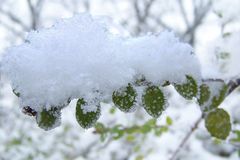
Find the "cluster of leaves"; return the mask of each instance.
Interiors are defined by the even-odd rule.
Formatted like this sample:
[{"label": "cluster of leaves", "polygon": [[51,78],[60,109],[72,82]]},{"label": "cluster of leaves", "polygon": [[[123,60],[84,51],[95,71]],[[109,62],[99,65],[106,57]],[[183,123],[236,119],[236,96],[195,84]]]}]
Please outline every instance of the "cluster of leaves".
[{"label": "cluster of leaves", "polygon": [[[227,95],[228,90],[228,86],[224,82],[220,81],[203,81],[199,85],[193,77],[187,75],[185,82],[181,84],[171,83],[167,81],[162,85],[155,85],[148,81],[144,78],[138,79],[135,83],[130,83],[125,87],[123,87],[113,92],[112,97],[112,101],[116,107],[120,110],[124,112],[129,112],[133,111],[137,104],[141,104],[147,113],[155,119],[159,117],[165,109],[167,104],[167,98],[165,95],[163,90],[165,86],[173,85],[178,93],[183,97],[188,100],[197,99],[199,105],[202,110],[205,120],[205,125],[210,134],[215,137],[221,139],[226,139],[231,131],[231,127],[230,118],[228,114],[225,110],[217,108],[223,101]],[[100,102],[95,103],[87,102],[84,98],[79,98],[76,107],[76,118],[81,127],[86,129],[94,126],[98,119],[101,111],[100,106]],[[65,105],[62,107],[54,107],[49,110],[44,109],[40,112],[36,113],[36,120],[39,126],[40,127],[46,130],[48,130],[55,127],[58,120],[61,115],[61,110]],[[118,137],[124,133],[121,126],[117,126],[113,129],[108,129],[102,124],[98,123],[96,126],[98,129],[110,132],[116,132]],[[85,108],[93,105],[96,107],[96,110],[86,112],[84,109]],[[139,87],[143,88],[142,94],[136,91]],[[19,97],[21,93],[18,93],[14,89],[13,92]],[[135,126],[134,128],[138,128],[137,130],[141,130],[140,128]],[[137,102],[140,98],[141,102]],[[67,104],[71,102],[69,99]]]},{"label": "cluster of leaves", "polygon": [[125,137],[127,141],[131,142],[135,140],[136,134],[141,134],[145,135],[152,132],[157,136],[159,136],[168,131],[170,125],[171,126],[172,125],[172,121],[170,117],[167,117],[166,120],[166,125],[158,125],[156,119],[151,119],[146,122],[142,125],[134,125],[130,127],[125,127],[121,125],[116,125],[112,127],[108,127],[101,123],[96,123],[94,133],[99,134],[101,138],[102,142],[103,141],[108,137],[110,137],[114,140],[116,140]]}]

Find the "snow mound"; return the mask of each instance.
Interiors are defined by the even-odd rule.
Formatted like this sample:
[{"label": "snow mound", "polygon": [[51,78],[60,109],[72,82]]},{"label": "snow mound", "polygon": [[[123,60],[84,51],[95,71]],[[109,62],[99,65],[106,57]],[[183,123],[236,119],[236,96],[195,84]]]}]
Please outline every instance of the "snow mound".
[{"label": "snow mound", "polygon": [[185,75],[191,75],[197,79],[200,79],[200,70],[199,63],[190,45],[181,42],[176,38],[172,32],[165,32],[155,35],[148,35],[136,38],[124,37],[117,35],[111,33],[108,25],[88,14],[81,14],[69,19],[59,21],[51,28],[30,32],[27,37],[25,43],[8,49],[2,59],[1,66],[1,72],[8,77],[12,84],[13,89],[20,94],[20,106],[30,106],[37,111],[43,108],[49,108],[52,106],[62,106],[67,100],[81,97],[88,98],[88,96],[97,95],[102,96],[107,94],[112,95],[113,91],[122,87],[133,81],[140,75],[144,75],[146,79],[156,84],[161,84],[167,80],[171,82],[183,82],[185,79]]}]

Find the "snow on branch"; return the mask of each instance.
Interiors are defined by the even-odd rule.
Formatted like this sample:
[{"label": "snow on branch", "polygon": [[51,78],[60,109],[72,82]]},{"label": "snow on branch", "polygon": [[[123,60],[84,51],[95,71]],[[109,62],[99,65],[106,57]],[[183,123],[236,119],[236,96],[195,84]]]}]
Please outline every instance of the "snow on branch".
[{"label": "snow on branch", "polygon": [[110,26],[103,22],[103,20],[94,18],[88,14],[81,14],[69,19],[58,21],[55,25],[50,28],[30,32],[26,40],[23,44],[8,49],[3,57],[1,64],[1,72],[8,77],[15,92],[20,94],[20,102],[22,107],[26,106],[30,106],[37,111],[43,108],[49,109],[52,106],[62,106],[70,99],[78,98],[82,97],[91,99],[93,96],[101,98],[107,95],[112,95],[113,91],[127,85],[128,83],[136,81],[136,78],[142,75],[149,81],[157,85],[162,84],[166,81],[173,82],[183,82],[185,79],[185,75],[190,75],[197,79],[201,79],[199,63],[197,57],[193,54],[193,50],[191,46],[185,43],[180,42],[178,38],[176,38],[172,32],[163,32],[156,35],[147,35],[135,38],[125,37],[111,33]]}]

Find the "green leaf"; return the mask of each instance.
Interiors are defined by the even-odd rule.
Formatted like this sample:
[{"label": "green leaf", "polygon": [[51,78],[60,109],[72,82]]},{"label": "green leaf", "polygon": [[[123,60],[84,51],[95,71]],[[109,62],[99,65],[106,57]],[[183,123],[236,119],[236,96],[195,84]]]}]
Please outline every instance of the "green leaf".
[{"label": "green leaf", "polygon": [[231,138],[231,142],[235,142],[239,143],[240,141],[240,130],[234,130],[233,132],[235,136],[233,137],[235,138]]},{"label": "green leaf", "polygon": [[133,142],[135,140],[135,136],[131,135],[128,135],[126,138],[127,141],[129,142]]},{"label": "green leaf", "polygon": [[223,84],[217,95],[216,95],[212,98],[211,105],[210,104],[209,109],[213,109],[218,107],[224,100],[225,99],[228,88],[228,87],[224,82]]},{"label": "green leaf", "polygon": [[209,88],[206,84],[202,84],[199,88],[200,92],[200,96],[198,100],[199,105],[203,105],[204,104],[210,99],[211,93],[210,89]]},{"label": "green leaf", "polygon": [[187,80],[186,83],[182,84],[174,84],[174,86],[178,93],[186,99],[191,100],[192,98],[197,96],[198,91],[198,87],[197,83],[194,79],[194,78],[188,75],[186,77]]},{"label": "green leaf", "polygon": [[231,126],[230,117],[228,113],[225,110],[217,108],[217,109],[214,110],[208,113],[205,119],[205,125],[207,129],[212,136],[223,140],[227,138],[231,130]]},{"label": "green leaf", "polygon": [[96,123],[94,127],[95,127],[97,133],[101,133],[105,132],[106,129],[103,123],[98,123],[100,122]]},{"label": "green leaf", "polygon": [[113,139],[116,140],[117,140],[123,137],[125,132],[123,131],[125,130],[120,129],[123,127],[121,125],[118,125],[114,126],[111,130],[112,135],[113,133]]},{"label": "green leaf", "polygon": [[112,98],[113,102],[120,110],[124,112],[128,112],[132,111],[132,110],[134,106],[135,101],[136,103],[136,98],[137,94],[135,90],[130,83],[129,85],[128,83],[128,86],[124,88],[122,88],[117,91],[113,92]]},{"label": "green leaf", "polygon": [[226,96],[228,90],[228,86],[222,81],[216,81],[212,80],[214,81],[205,82],[205,84],[201,85],[200,88],[200,96],[198,100],[200,106],[202,111],[207,112],[208,112],[218,107],[224,100]]},{"label": "green leaf", "polygon": [[49,130],[53,129],[57,127],[62,123],[60,122],[61,116],[61,110],[55,107],[49,110],[43,109],[40,113],[39,111],[36,115],[36,121],[39,127],[47,131],[48,130]]},{"label": "green leaf", "polygon": [[163,93],[158,86],[151,86],[146,89],[144,94],[142,98],[143,104],[144,104],[144,108],[147,112],[150,115],[155,118],[157,118],[161,115],[164,110],[166,103],[166,101]]},{"label": "green leaf", "polygon": [[15,90],[17,89],[13,89],[12,92],[18,97],[20,97],[20,93]]},{"label": "green leaf", "polygon": [[115,114],[116,110],[116,109],[112,107],[109,111],[110,114]]},{"label": "green leaf", "polygon": [[162,126],[164,127],[156,128],[154,131],[155,135],[157,136],[161,136],[163,133],[168,131],[168,127],[166,126]]},{"label": "green leaf", "polygon": [[143,155],[139,155],[134,159],[137,160],[144,160],[144,156]]},{"label": "green leaf", "polygon": [[156,126],[157,120],[155,119],[151,119],[149,120],[144,124],[146,125],[150,125],[148,126],[155,127]]},{"label": "green leaf", "polygon": [[168,116],[166,118],[166,122],[168,126],[171,126],[173,123],[172,119]]},{"label": "green leaf", "polygon": [[100,106],[100,105],[95,106],[97,107],[96,111],[86,111],[85,112],[84,107],[93,107],[91,106],[86,102],[85,101],[85,100],[81,98],[77,101],[76,110],[76,114],[75,114],[77,121],[81,127],[87,129],[92,127],[97,121],[100,116],[100,111],[101,113]]},{"label": "green leaf", "polygon": [[150,125],[146,124],[145,124],[140,128],[141,132],[141,133],[145,134],[149,133],[152,129],[152,127]]}]

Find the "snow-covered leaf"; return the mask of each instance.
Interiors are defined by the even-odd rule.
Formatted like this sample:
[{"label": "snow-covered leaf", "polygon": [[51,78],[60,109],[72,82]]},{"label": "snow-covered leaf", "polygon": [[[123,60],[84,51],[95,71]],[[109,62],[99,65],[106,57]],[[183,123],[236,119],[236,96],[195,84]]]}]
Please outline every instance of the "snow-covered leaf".
[{"label": "snow-covered leaf", "polygon": [[59,108],[54,107],[49,110],[44,109],[36,114],[36,121],[39,127],[47,131],[53,129],[57,127],[61,124],[61,110],[57,109]]},{"label": "snow-covered leaf", "polygon": [[225,84],[223,84],[219,91],[217,95],[216,95],[212,98],[210,107],[209,108],[211,109],[216,108],[222,103],[225,98],[228,88],[229,87]]},{"label": "snow-covered leaf", "polygon": [[124,88],[122,88],[119,90],[114,92],[112,96],[113,103],[122,111],[124,112],[128,112],[133,110],[134,104],[135,103],[137,94],[135,90],[130,83],[129,85],[128,83],[128,86]]},{"label": "snow-covered leaf", "polygon": [[210,99],[210,95],[211,93],[209,88],[206,84],[202,84],[199,88],[200,94],[198,100],[199,105],[203,105],[205,103]]},{"label": "snow-covered leaf", "polygon": [[221,139],[226,139],[228,136],[231,130],[231,126],[230,117],[228,113],[225,110],[217,108],[217,109],[214,110],[208,113],[205,119],[205,125],[210,134],[214,137]]},{"label": "snow-covered leaf", "polygon": [[80,14],[68,19],[59,21],[52,27],[29,33],[24,43],[20,45],[9,48],[1,59],[1,73],[11,81],[12,87],[17,86],[17,91],[21,92],[20,100],[21,106],[30,106],[37,110],[41,110],[47,104],[50,106],[60,106],[65,103],[69,97],[83,97],[89,99],[88,95],[95,89],[100,90],[102,95],[109,95],[126,84],[134,81],[139,74],[144,75],[145,79],[154,84],[162,84],[166,81],[177,83],[181,82],[185,79],[185,75],[191,75],[197,79],[201,78],[199,62],[195,54],[192,54],[192,47],[188,44],[180,42],[178,38],[171,32],[166,31],[158,34],[145,35],[138,37],[125,37],[117,36],[111,32],[111,27],[106,23],[104,19],[93,17],[87,13]]},{"label": "snow-covered leaf", "polygon": [[100,105],[93,106],[91,106],[95,104],[89,104],[82,98],[77,101],[76,110],[76,117],[77,121],[81,127],[85,128],[86,129],[91,128],[97,121],[100,115]]},{"label": "snow-covered leaf", "polygon": [[197,96],[198,90],[198,86],[196,80],[192,77],[188,75],[186,77],[186,82],[182,84],[175,84],[174,86],[178,93],[185,98],[189,100],[193,99],[192,98]]},{"label": "snow-covered leaf", "polygon": [[146,110],[148,114],[155,118],[157,118],[161,115],[165,108],[166,102],[166,100],[163,92],[162,92],[158,86],[149,86],[151,87],[147,87],[144,94],[143,93],[142,100],[144,105],[144,109]]},{"label": "snow-covered leaf", "polygon": [[228,90],[228,86],[223,82],[221,81],[209,81],[211,82],[207,82],[203,85],[207,85],[205,86],[200,86],[200,97],[198,100],[199,103],[201,107],[202,111],[207,112],[216,108],[223,102],[226,96]]}]

